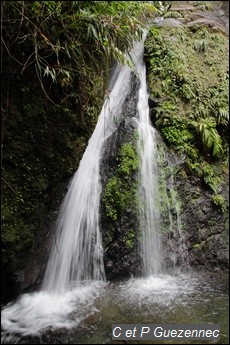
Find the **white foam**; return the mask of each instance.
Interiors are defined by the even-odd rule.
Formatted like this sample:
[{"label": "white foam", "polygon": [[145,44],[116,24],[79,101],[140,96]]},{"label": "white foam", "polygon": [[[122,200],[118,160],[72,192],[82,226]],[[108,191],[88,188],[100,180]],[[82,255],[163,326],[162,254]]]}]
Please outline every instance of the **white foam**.
[{"label": "white foam", "polygon": [[148,305],[156,303],[162,305],[169,305],[172,301],[176,302],[180,301],[181,303],[183,300],[183,296],[194,293],[196,290],[199,282],[198,279],[192,277],[188,275],[183,274],[177,276],[169,275],[162,275],[150,276],[145,278],[133,279],[128,282],[122,287],[123,295],[124,296],[132,301],[135,300],[142,304]]},{"label": "white foam", "polygon": [[92,308],[93,301],[99,296],[101,289],[107,284],[102,282],[92,282],[84,286],[79,285],[72,290],[63,294],[55,294],[44,291],[38,292],[31,294],[23,294],[16,303],[10,303],[2,310],[1,319],[1,323],[3,331],[3,338],[10,334],[19,334],[24,336],[33,335],[33,336],[38,335],[50,328],[52,329],[65,328],[69,329],[77,325],[87,316],[97,311],[96,308]]}]

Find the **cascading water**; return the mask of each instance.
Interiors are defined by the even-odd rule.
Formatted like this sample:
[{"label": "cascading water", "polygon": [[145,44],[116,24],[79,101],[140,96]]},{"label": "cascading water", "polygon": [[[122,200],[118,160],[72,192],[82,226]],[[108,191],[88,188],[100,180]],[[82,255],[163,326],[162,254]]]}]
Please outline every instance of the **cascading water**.
[{"label": "cascading water", "polygon": [[99,223],[99,209],[101,189],[99,172],[100,168],[100,161],[103,144],[116,128],[114,119],[118,120],[122,110],[122,105],[129,89],[128,90],[131,71],[127,66],[118,67],[113,76],[112,83],[114,84],[110,93],[104,104],[95,129],[80,163],[78,170],[73,178],[66,196],[61,207],[57,225],[57,233],[43,281],[42,289],[51,292],[61,293],[68,289],[71,282],[91,280],[105,280],[103,260],[103,253]]},{"label": "cascading water", "polygon": [[143,263],[144,276],[155,275],[161,273],[162,253],[160,231],[160,217],[158,199],[159,194],[158,189],[158,174],[156,136],[156,131],[152,126],[150,122],[148,100],[148,95],[146,83],[146,68],[142,58],[137,65],[137,69],[140,79],[139,97],[137,107],[138,139],[138,149],[140,157],[140,170],[139,185],[140,205],[139,209],[140,213],[140,228],[142,236],[140,245]]},{"label": "cascading water", "polygon": [[[127,66],[123,66],[120,70],[116,80],[116,72],[112,79],[114,84],[109,96],[103,107],[96,127],[81,161],[77,172],[73,178],[66,196],[61,207],[57,225],[57,233],[45,274],[42,289],[53,292],[61,293],[68,289],[71,282],[93,280],[105,280],[101,236],[99,225],[99,211],[101,190],[100,177],[100,161],[104,143],[116,128],[115,124],[122,113],[122,105],[130,88],[129,81],[131,71]],[[159,233],[159,214],[157,205],[158,187],[155,130],[151,125],[149,118],[148,95],[146,87],[146,74],[143,59],[143,43],[138,43],[132,53],[136,70],[140,79],[139,98],[137,106],[137,117],[139,140],[138,144],[140,156],[140,193],[141,197],[140,218],[140,226],[143,231],[142,253],[145,275],[161,273],[161,250]]]}]

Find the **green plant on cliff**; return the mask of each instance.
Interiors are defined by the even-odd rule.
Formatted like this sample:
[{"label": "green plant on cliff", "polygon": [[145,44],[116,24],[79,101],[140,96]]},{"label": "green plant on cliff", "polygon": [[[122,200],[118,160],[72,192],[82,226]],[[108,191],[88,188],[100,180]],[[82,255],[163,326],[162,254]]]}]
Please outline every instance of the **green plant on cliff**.
[{"label": "green plant on cliff", "polygon": [[133,231],[134,230],[130,230],[127,235],[125,239],[125,244],[128,248],[132,249],[134,246],[135,235]]},{"label": "green plant on cliff", "polygon": [[133,174],[137,173],[138,165],[138,159],[136,151],[134,146],[130,143],[126,143],[121,146],[118,156],[118,161],[117,168],[114,175],[107,182],[103,195],[102,199],[105,206],[106,212],[107,217],[115,221],[121,216],[126,209],[131,208],[135,205],[136,195],[137,182],[133,178]]},{"label": "green plant on cliff", "polygon": [[212,10],[213,8],[213,1],[193,1],[193,5],[197,7],[197,9],[202,10]]},{"label": "green plant on cliff", "polygon": [[221,157],[223,150],[222,141],[220,136],[216,128],[216,123],[211,117],[204,119],[201,118],[197,121],[192,121],[192,123],[196,129],[198,136],[198,138],[202,140],[201,141],[203,149],[207,151],[207,152],[211,152],[213,157]]},{"label": "green plant on cliff", "polygon": [[208,50],[207,49],[209,42],[209,34],[208,30],[205,27],[201,29],[203,30],[198,30],[196,34],[196,38],[193,43],[193,48],[194,48],[196,52],[200,53],[204,53]]},{"label": "green plant on cliff", "polygon": [[222,195],[218,194],[214,194],[212,197],[212,199],[214,203],[221,211],[222,212],[226,212],[227,208],[227,203],[225,199]]},{"label": "green plant on cliff", "polygon": [[138,159],[136,151],[133,145],[129,143],[126,143],[121,146],[119,158],[118,170],[117,170],[119,175],[124,177],[125,179],[129,179],[132,173],[135,172],[138,166]]}]

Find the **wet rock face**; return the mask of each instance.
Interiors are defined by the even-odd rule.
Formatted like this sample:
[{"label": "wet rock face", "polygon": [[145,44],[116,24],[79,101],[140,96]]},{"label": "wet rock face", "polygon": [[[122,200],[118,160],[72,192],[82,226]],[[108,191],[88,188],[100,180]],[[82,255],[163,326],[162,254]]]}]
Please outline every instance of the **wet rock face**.
[{"label": "wet rock face", "polygon": [[[195,266],[199,265],[204,266],[208,269],[218,268],[223,269],[228,268],[229,264],[228,249],[228,240],[227,233],[228,229],[227,225],[228,219],[228,214],[218,209],[212,201],[211,193],[200,186],[199,185],[199,181],[197,181],[197,185],[192,185],[189,181],[182,185],[182,181],[178,181],[181,198],[184,200],[183,205],[183,218],[185,226],[185,240],[187,243],[189,257],[188,261],[191,266]],[[199,192],[199,197],[195,199],[197,192]]]},{"label": "wet rock face", "polygon": [[221,6],[225,14],[225,15],[229,15],[229,1],[220,1],[222,2],[222,6]]},{"label": "wet rock face", "polygon": [[139,81],[132,75],[131,88],[124,105],[120,123],[118,125],[117,129],[107,141],[101,163],[101,171],[102,193],[100,216],[100,225],[102,236],[104,252],[104,260],[106,276],[107,280],[115,280],[125,278],[129,278],[133,275],[137,276],[140,269],[140,257],[138,251],[138,234],[139,228],[138,224],[136,204],[137,172],[137,163],[135,137],[135,132],[136,128],[134,119],[137,107]]},{"label": "wet rock face", "polygon": [[[181,234],[175,229],[173,234],[168,233],[163,235],[164,253],[164,267],[166,270],[177,267],[180,268],[187,268],[192,267],[198,269],[205,269],[209,271],[224,270],[229,268],[229,254],[228,221],[228,210],[224,211],[215,205],[213,201],[212,192],[203,185],[199,177],[192,176],[182,177],[181,173],[175,173],[174,180],[181,207],[180,209],[182,228]],[[228,196],[228,183],[222,186],[221,194],[226,197]],[[177,171],[180,171],[181,166],[177,166]],[[183,162],[181,168],[183,171]],[[225,180],[228,181],[227,175]]]}]

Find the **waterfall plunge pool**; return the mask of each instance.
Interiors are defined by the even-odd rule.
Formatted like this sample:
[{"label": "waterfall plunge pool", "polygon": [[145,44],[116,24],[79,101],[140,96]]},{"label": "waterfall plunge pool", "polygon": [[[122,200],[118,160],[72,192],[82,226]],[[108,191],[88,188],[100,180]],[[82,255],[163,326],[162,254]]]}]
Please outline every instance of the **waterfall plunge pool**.
[{"label": "waterfall plunge pool", "polygon": [[[132,341],[112,340],[112,325],[116,323],[131,324],[150,324],[175,323],[184,324],[219,323],[221,334],[218,344],[229,344],[229,318],[229,301],[228,292],[225,284],[221,284],[219,279],[210,280],[201,274],[195,273],[183,274],[179,273],[172,275],[158,275],[145,278],[135,278],[122,282],[113,283],[92,281],[83,283],[73,286],[72,290],[60,295],[50,294],[44,291],[21,295],[17,301],[9,303],[2,309],[2,344],[9,344],[13,343],[22,344],[99,344],[132,343]],[[183,344],[194,343],[200,344],[200,341],[188,340],[166,340],[159,341],[135,341],[135,343],[179,343]],[[201,343],[214,343],[210,339]]]}]

